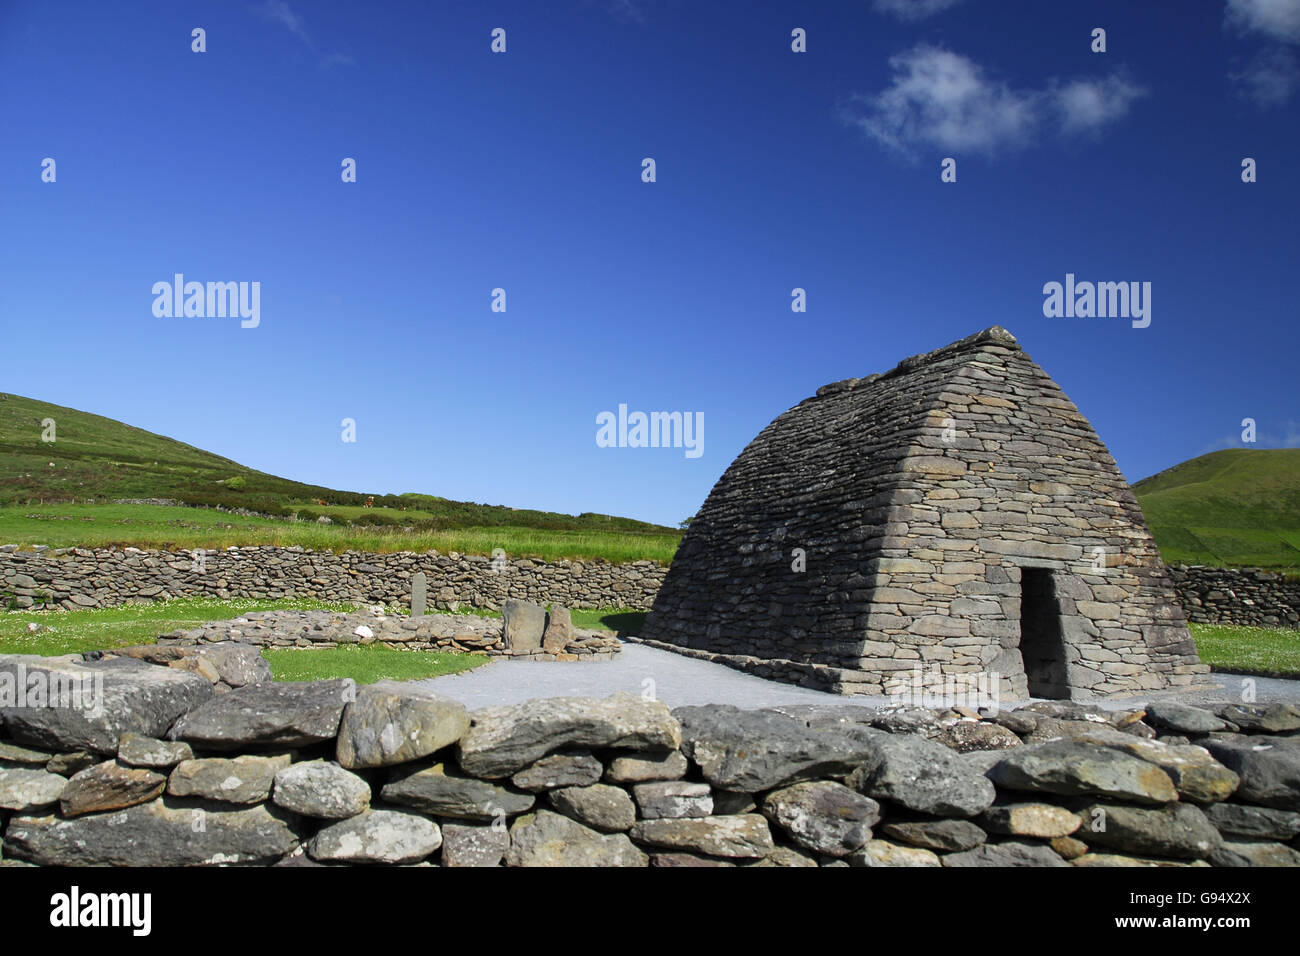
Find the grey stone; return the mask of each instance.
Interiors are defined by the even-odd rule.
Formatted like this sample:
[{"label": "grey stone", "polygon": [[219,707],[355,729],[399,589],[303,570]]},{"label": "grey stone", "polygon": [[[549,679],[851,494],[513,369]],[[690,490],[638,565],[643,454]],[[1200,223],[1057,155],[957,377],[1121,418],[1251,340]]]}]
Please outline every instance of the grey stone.
[{"label": "grey stone", "polygon": [[1158,728],[1178,734],[1202,734],[1224,730],[1226,726],[1224,722],[1208,710],[1171,701],[1150,703],[1146,709],[1147,713],[1146,720]]},{"label": "grey stone", "polygon": [[940,857],[930,850],[921,847],[903,846],[883,839],[872,839],[861,849],[851,854],[846,861],[852,867],[938,867],[942,865]]},{"label": "grey stone", "polygon": [[102,762],[103,755],[95,754],[85,751],[77,751],[69,753],[53,755],[45,766],[47,771],[66,777],[70,777],[79,772]]},{"label": "grey stone", "polygon": [[546,621],[546,610],[537,604],[515,599],[508,599],[502,603],[503,633],[503,642],[506,648],[519,652],[541,650]]},{"label": "grey stone", "polygon": [[640,754],[619,756],[611,761],[604,775],[607,782],[619,784],[630,784],[663,780],[677,780],[685,776],[689,768],[687,758],[679,751],[675,750],[659,754]]},{"label": "grey stone", "polygon": [[860,765],[848,778],[849,785],[862,793],[877,799],[888,799],[916,812],[942,816],[970,817],[987,808],[995,799],[995,789],[987,778],[968,769],[949,748],[921,737],[893,736],[866,742],[867,752]]},{"label": "grey stone", "polygon": [[472,824],[448,821],[441,824],[443,843],[440,856],[441,865],[445,867],[494,867],[499,866],[509,846],[509,832],[505,826],[496,824]]},{"label": "grey stone", "polygon": [[1113,848],[1128,853],[1187,859],[1204,859],[1220,846],[1222,838],[1199,808],[1182,802],[1156,808],[1127,806],[1116,804],[1093,804],[1080,810],[1079,815],[1083,825],[1078,835],[1091,847],[1100,846]]},{"label": "grey stone", "polygon": [[1240,800],[1282,810],[1300,810],[1300,739],[1294,738],[1261,735],[1247,738],[1209,738],[1203,744],[1218,761],[1236,773],[1241,780],[1235,796]]},{"label": "grey stone", "polygon": [[334,763],[323,761],[310,761],[290,765],[275,773],[272,799],[275,804],[302,816],[320,819],[346,819],[363,812],[369,807],[371,792],[370,786],[364,779]]},{"label": "grey stone", "polygon": [[344,707],[354,694],[355,685],[349,679],[250,685],[217,697],[179,717],[166,737],[215,750],[231,750],[244,747],[278,749],[305,746],[330,740],[337,735]]},{"label": "grey stone", "polygon": [[193,758],[193,750],[188,744],[163,740],[129,732],[121,735],[117,754],[119,761],[130,766],[152,769],[169,769],[179,763]]},{"label": "grey stone", "polygon": [[880,807],[877,802],[833,781],[813,781],[794,784],[769,793],[763,800],[763,812],[767,819],[781,828],[793,842],[808,850],[834,857],[844,857],[863,846],[872,836],[871,829],[880,819]]},{"label": "grey stone", "polygon": [[455,769],[440,763],[426,768],[412,767],[395,768],[389,783],[382,788],[381,795],[387,802],[412,807],[437,816],[469,820],[489,821],[522,813],[534,806],[534,796],[460,773]]},{"label": "grey stone", "polygon": [[627,692],[604,698],[553,698],[534,700],[514,706],[488,708],[472,712],[470,728],[457,744],[457,758],[462,768],[473,775],[490,778],[508,776],[533,763],[549,752],[575,747],[608,748],[658,751],[676,749],[681,745],[681,727],[662,702],[645,700]]},{"label": "grey stone", "polygon": [[0,767],[0,809],[24,812],[55,804],[69,781],[63,777],[40,769],[32,769],[20,767]]},{"label": "grey stone", "polygon": [[979,824],[992,833],[1048,839],[1066,837],[1078,830],[1082,822],[1076,814],[1067,809],[1050,804],[1033,802],[1008,802],[994,805],[981,813],[978,819]]},{"label": "grey stone", "polygon": [[270,865],[297,847],[299,841],[293,829],[294,818],[281,810],[263,805],[246,808],[200,801],[179,800],[167,796],[115,812],[92,814],[68,820],[53,815],[14,817],[5,831],[5,853],[46,866],[183,866],[223,864]]},{"label": "grey stone", "polygon": [[1013,749],[988,771],[988,775],[998,786],[1014,790],[1072,795],[1107,796],[1142,804],[1170,803],[1178,798],[1177,790],[1167,773],[1151,763],[1107,747],[1061,739],[1038,746]]},{"label": "grey stone", "polygon": [[550,791],[549,800],[556,810],[569,816],[586,825],[603,832],[620,832],[629,830],[636,821],[636,808],[631,797],[621,788],[604,784],[594,784],[580,787],[565,787]]},{"label": "grey stone", "polygon": [[1300,813],[1233,803],[1220,803],[1203,808],[1206,816],[1221,834],[1262,840],[1283,841],[1289,840],[1300,834]]},{"label": "grey stone", "polygon": [[859,764],[868,753],[866,744],[836,730],[817,731],[792,718],[772,711],[742,710],[726,704],[679,708],[672,713],[682,724],[682,751],[698,764],[706,780],[719,789],[751,793],[767,790],[802,779],[846,774]]},{"label": "grey stone", "polygon": [[72,690],[69,706],[32,706],[0,708],[0,715],[9,736],[19,743],[55,751],[87,751],[110,756],[116,754],[121,734],[131,731],[151,736],[163,736],[178,717],[213,697],[212,685],[199,676],[122,657],[87,662],[66,658],[46,658],[27,655],[0,655],[0,686],[36,675],[47,687],[59,684]]},{"label": "grey stone", "polygon": [[352,769],[387,766],[412,761],[431,754],[458,741],[469,727],[469,716],[465,707],[457,701],[441,696],[430,690],[395,681],[382,681],[357,689],[355,700],[346,705],[338,731],[337,758],[341,766]]},{"label": "grey stone", "polygon": [[232,759],[224,758],[207,758],[182,761],[171,771],[167,785],[168,793],[178,797],[192,797],[238,804],[255,804],[268,799],[277,773],[291,765],[291,755],[283,754],[275,756],[241,755]]},{"label": "grey stone", "polygon": [[656,781],[633,784],[633,794],[642,819],[687,818],[708,816],[714,811],[710,785],[703,783],[680,781]]},{"label": "grey stone", "polygon": [[544,810],[518,817],[510,829],[510,846],[506,853],[506,863],[511,866],[532,867],[546,866],[587,867],[640,867],[648,865],[648,857],[622,833],[604,834],[560,814]]},{"label": "grey stone", "polygon": [[79,772],[67,782],[60,796],[60,809],[64,817],[73,817],[88,813],[119,809],[151,800],[162,794],[167,782],[166,776],[146,769],[131,768],[111,759]]},{"label": "grey stone", "polygon": [[[957,852],[972,849],[984,843],[987,838],[986,831],[967,820],[947,819],[888,822],[881,827],[881,832],[891,838],[913,846],[940,852]],[[936,859],[935,865],[940,865]]]},{"label": "grey stone", "polygon": [[545,629],[542,640],[542,650],[548,653],[560,653],[565,651],[574,636],[570,612],[567,608],[555,606],[547,613]]},{"label": "grey stone", "polygon": [[761,815],[747,814],[688,819],[666,819],[641,821],[632,828],[631,837],[638,844],[725,858],[761,858],[771,852],[774,846],[767,820]]},{"label": "grey stone", "polygon": [[422,571],[417,571],[411,577],[412,594],[411,613],[411,618],[419,618],[425,615],[427,606],[427,575]]},{"label": "grey stone", "polygon": [[1071,865],[1046,845],[1015,841],[1006,841],[996,844],[986,843],[971,850],[945,855],[942,859],[942,864],[947,867],[1061,867]]},{"label": "grey stone", "polygon": [[1219,716],[1237,726],[1247,733],[1264,734],[1276,734],[1300,730],[1300,707],[1283,702],[1265,705],[1238,704],[1225,706],[1219,712]]},{"label": "grey stone", "polygon": [[0,741],[0,764],[13,764],[39,768],[45,767],[55,755],[45,752],[24,747],[11,743]]},{"label": "grey stone", "polygon": [[314,860],[389,864],[412,863],[425,859],[442,845],[441,831],[435,822],[417,813],[398,809],[380,809],[376,808],[326,826],[307,842],[306,851]]},{"label": "grey stone", "polygon": [[257,684],[270,683],[273,677],[269,662],[262,655],[257,647],[231,641],[202,645],[195,650],[196,656],[212,665],[215,669],[221,684],[231,689]]},{"label": "grey stone", "polygon": [[600,762],[588,752],[575,752],[549,755],[511,776],[511,783],[523,791],[538,792],[564,787],[586,787],[600,780],[604,768]]},{"label": "grey stone", "polygon": [[1300,867],[1300,852],[1281,843],[1264,841],[1235,840],[1224,842],[1208,856],[1209,862],[1216,867]]}]

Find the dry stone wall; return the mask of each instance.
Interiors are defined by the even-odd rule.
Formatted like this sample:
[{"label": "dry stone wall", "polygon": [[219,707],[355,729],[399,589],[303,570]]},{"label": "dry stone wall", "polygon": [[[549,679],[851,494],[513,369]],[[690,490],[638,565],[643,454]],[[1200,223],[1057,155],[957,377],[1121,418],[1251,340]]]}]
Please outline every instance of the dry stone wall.
[{"label": "dry stone wall", "polygon": [[412,594],[411,576],[420,570],[427,574],[429,605],[446,609],[455,604],[497,609],[509,598],[574,607],[649,608],[667,569],[651,561],[620,564],[592,561],[497,560],[477,555],[418,553],[318,552],[295,547],[247,547],[210,550],[74,549],[30,551],[7,545],[0,549],[0,600],[25,608],[47,604],[71,609],[194,596],[267,599],[303,597],[332,601],[410,606]]},{"label": "dry stone wall", "polygon": [[1170,566],[1169,574],[1188,619],[1198,623],[1229,624],[1275,628],[1300,628],[1300,581],[1287,578],[1282,574],[1253,569],[1233,569],[1202,566]]},{"label": "dry stone wall", "polygon": [[[1228,705],[1215,711],[1169,703],[1110,713],[1077,703],[1044,702],[1007,712],[808,706],[756,712],[718,705],[677,708],[636,696],[543,699],[473,711],[416,685],[386,682],[358,688],[346,681],[271,683],[248,645],[213,645],[204,649],[218,682],[187,669],[120,657],[79,659],[0,656],[0,865],[146,865],[737,866],[1239,866],[1300,864],[1300,710],[1288,705]],[[68,686],[100,681],[97,708],[16,699],[14,687]]]}]

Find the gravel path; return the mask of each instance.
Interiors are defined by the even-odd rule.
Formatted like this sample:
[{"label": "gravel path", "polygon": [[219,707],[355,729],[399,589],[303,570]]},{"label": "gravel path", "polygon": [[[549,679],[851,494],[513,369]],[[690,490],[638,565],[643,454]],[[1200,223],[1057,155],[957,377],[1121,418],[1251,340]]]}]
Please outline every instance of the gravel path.
[{"label": "gravel path", "polygon": [[[472,708],[516,703],[535,698],[568,696],[601,697],[620,691],[649,694],[673,707],[723,702],[747,709],[800,704],[829,704],[880,707],[889,703],[888,697],[844,697],[763,679],[720,665],[637,644],[624,643],[622,652],[609,662],[540,662],[497,660],[468,672],[429,679],[419,682]],[[1242,677],[1235,675],[1212,675],[1216,689],[1110,700],[1103,703],[1119,708],[1134,702],[1171,697],[1187,702],[1241,702]],[[1248,678],[1255,681],[1257,702],[1300,702],[1300,681]],[[1003,700],[1004,708],[1020,702]]]}]

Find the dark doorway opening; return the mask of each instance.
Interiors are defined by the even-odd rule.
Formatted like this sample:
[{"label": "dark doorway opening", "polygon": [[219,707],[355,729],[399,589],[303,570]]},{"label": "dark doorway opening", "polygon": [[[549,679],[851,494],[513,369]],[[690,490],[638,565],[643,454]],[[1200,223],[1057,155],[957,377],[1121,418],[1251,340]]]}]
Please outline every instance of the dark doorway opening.
[{"label": "dark doorway opening", "polygon": [[1065,658],[1065,647],[1060,624],[1060,610],[1050,569],[1040,568],[1022,568],[1021,596],[1020,649],[1030,695],[1037,698],[1064,699],[1070,697]]}]

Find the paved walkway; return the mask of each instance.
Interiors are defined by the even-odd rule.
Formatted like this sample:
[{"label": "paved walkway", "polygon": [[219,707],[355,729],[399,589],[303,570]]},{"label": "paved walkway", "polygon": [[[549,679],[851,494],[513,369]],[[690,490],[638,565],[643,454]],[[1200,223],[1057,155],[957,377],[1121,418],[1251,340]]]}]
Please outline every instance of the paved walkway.
[{"label": "paved walkway", "polygon": [[[891,702],[882,696],[841,696],[758,678],[728,667],[637,644],[624,643],[622,652],[609,662],[545,662],[498,660],[464,673],[428,679],[420,683],[473,708],[516,703],[535,698],[568,696],[601,697],[620,691],[651,695],[673,707],[721,702],[748,709],[801,704],[826,704],[881,707]],[[1212,675],[1215,689],[1188,692],[1152,694],[1137,698],[1108,700],[1102,703],[1119,708],[1129,703],[1173,696],[1184,702],[1241,702],[1242,676]],[[1286,701],[1300,703],[1300,682],[1251,677],[1258,702]],[[1020,702],[1001,701],[1004,708]]]}]

